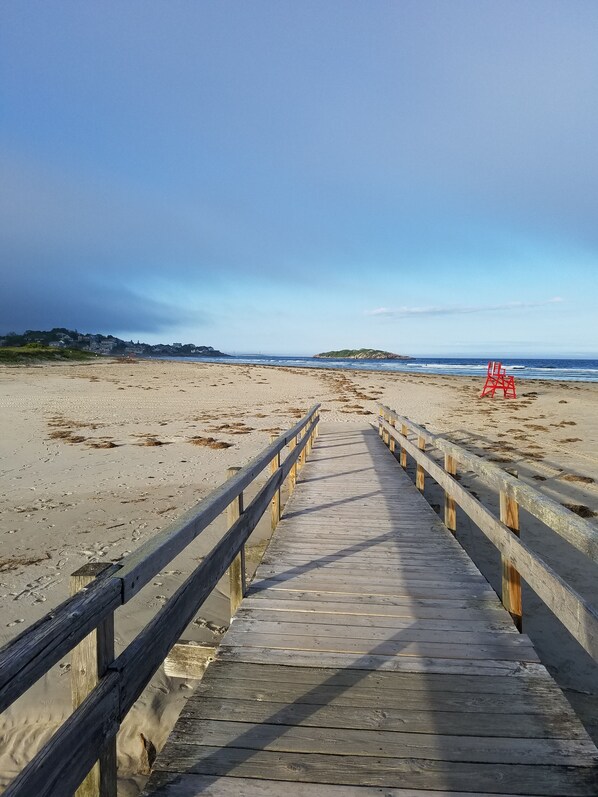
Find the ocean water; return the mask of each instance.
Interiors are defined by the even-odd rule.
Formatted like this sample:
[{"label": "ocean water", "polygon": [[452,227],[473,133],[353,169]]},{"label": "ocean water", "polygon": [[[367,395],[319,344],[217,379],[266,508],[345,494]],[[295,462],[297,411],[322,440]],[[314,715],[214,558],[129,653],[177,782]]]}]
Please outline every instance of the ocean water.
[{"label": "ocean water", "polygon": [[[167,359],[189,360],[203,362],[215,362],[313,368],[385,371],[421,374],[442,374],[476,376],[482,377],[486,373],[488,360],[478,358],[417,358],[405,361],[397,360],[368,360],[316,359],[312,357],[303,357],[264,355],[242,355],[226,358],[210,358],[192,357],[178,358],[172,357]],[[502,362],[508,374],[514,375],[518,379],[530,379],[598,382],[598,359],[556,359],[504,358]]]}]

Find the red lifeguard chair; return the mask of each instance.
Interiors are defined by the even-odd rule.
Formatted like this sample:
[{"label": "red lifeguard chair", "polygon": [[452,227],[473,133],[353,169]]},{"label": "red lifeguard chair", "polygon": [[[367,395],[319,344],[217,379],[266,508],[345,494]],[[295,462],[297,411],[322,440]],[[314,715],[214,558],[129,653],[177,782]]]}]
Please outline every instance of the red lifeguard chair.
[{"label": "red lifeguard chair", "polygon": [[514,377],[506,375],[506,371],[501,362],[495,361],[489,361],[486,380],[480,397],[490,396],[493,397],[497,389],[501,389],[505,398],[516,398],[516,391]]}]

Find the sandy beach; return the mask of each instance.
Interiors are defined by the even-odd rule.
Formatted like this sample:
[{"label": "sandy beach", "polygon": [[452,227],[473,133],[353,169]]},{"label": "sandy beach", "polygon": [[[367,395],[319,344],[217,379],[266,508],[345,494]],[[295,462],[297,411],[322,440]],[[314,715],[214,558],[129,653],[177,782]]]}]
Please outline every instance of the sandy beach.
[{"label": "sandy beach", "polygon": [[[287,429],[317,401],[322,403],[321,420],[363,425],[375,420],[377,400],[505,467],[517,470],[517,476],[596,523],[598,508],[598,383],[519,381],[517,400],[477,399],[483,381],[477,378],[182,362],[101,360],[84,364],[54,364],[0,368],[0,400],[2,496],[0,500],[0,645],[5,643],[68,596],[70,574],[86,562],[119,560],[224,481],[228,466],[241,466],[267,444],[270,435]],[[0,787],[9,781],[70,712],[69,664],[65,660],[1,717]],[[524,594],[525,629],[595,740],[598,736],[598,668],[528,590]],[[119,736],[119,771],[121,794],[136,794],[143,783],[149,749],[161,747],[192,686],[160,672],[130,714]],[[147,622],[224,530],[217,522],[193,546],[116,615],[117,647],[119,651]],[[522,537],[579,590],[595,603],[598,599],[598,572],[577,551],[529,517],[522,517]],[[184,636],[204,643],[216,642],[229,621],[227,585],[223,579]],[[476,529],[460,517],[459,537],[494,587],[499,583],[498,557]],[[257,562],[270,531],[265,521],[251,538],[250,563]],[[466,475],[461,480],[491,506],[496,506],[496,498]],[[431,502],[441,506],[442,494],[430,484],[426,493]]]}]

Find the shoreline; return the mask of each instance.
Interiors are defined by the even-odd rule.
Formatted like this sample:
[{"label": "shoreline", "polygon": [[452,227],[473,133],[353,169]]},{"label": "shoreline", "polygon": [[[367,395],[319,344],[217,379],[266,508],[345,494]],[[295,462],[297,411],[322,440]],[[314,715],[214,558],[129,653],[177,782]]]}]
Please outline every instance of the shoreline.
[{"label": "shoreline", "polygon": [[[413,375],[425,377],[468,378],[485,380],[485,368],[474,374],[458,373],[444,373],[436,371],[427,371],[388,369],[362,367],[352,368],[345,365],[324,365],[319,363],[312,365],[288,364],[288,365],[275,362],[249,362],[211,361],[207,359],[149,357],[145,358],[139,357],[138,360],[151,361],[176,362],[182,363],[187,362],[200,363],[208,365],[222,365],[246,367],[294,368],[304,370],[343,371],[350,373],[399,374]],[[598,376],[594,379],[564,378],[544,378],[533,376],[525,376],[518,372],[513,375],[527,384],[534,381],[542,383],[568,383],[572,382],[586,384],[598,384]],[[357,359],[351,362],[364,362]]]},{"label": "shoreline", "polygon": [[[89,366],[102,363],[110,363],[114,364],[144,362],[165,362],[183,364],[195,364],[217,366],[230,366],[242,368],[275,368],[283,370],[320,371],[346,372],[348,376],[358,374],[398,375],[415,376],[423,378],[468,379],[480,379],[480,393],[486,374],[484,369],[474,373],[448,373],[433,371],[412,371],[361,367],[353,368],[342,365],[317,365],[282,364],[274,362],[250,362],[212,361],[208,359],[194,359],[190,357],[145,357],[137,356],[131,359],[119,358],[109,355],[97,355],[97,358],[80,361],[69,361],[41,360],[34,362],[0,363],[0,368],[14,369],[48,367]],[[543,378],[535,376],[526,376],[518,372],[512,375],[526,385],[534,383],[554,385],[565,384],[598,385],[598,375],[596,379],[566,378]],[[231,355],[231,359],[236,359]]]},{"label": "shoreline", "polygon": [[[378,400],[488,459],[502,458],[501,468],[516,467],[519,477],[557,500],[598,513],[598,383],[530,379],[518,399],[479,401],[481,377],[340,368],[318,368],[146,358],[128,362],[108,358],[81,363],[56,363],[0,367],[0,416],[5,492],[0,498],[1,571],[2,575],[0,645],[5,643],[68,596],[68,575],[87,561],[117,561],[178,517],[224,481],[228,466],[243,465],[267,445],[271,434],[291,427],[314,402],[322,402],[322,420],[361,425],[375,420]],[[24,763],[71,708],[67,659],[2,716],[3,751],[0,760],[0,786]],[[159,749],[189,692],[188,685],[160,672],[132,711],[120,736],[120,794],[134,796],[143,783],[141,733]],[[572,646],[565,633],[526,594],[525,628],[560,685],[569,690],[586,726],[598,739],[598,728],[591,726],[598,714],[598,668]],[[116,614],[117,647],[121,649],[146,623],[224,531],[216,522],[199,537],[193,548],[157,577],[144,593]],[[521,535],[592,601],[598,600],[596,568],[586,570],[584,561],[560,539],[525,521]],[[228,584],[224,578],[183,637],[210,644],[228,623]],[[500,577],[496,558],[481,537],[460,520],[458,537],[492,584]],[[251,543],[256,558],[269,536],[268,517]],[[463,473],[462,481],[491,506],[497,499]],[[441,506],[442,496],[426,479],[426,496]]]}]

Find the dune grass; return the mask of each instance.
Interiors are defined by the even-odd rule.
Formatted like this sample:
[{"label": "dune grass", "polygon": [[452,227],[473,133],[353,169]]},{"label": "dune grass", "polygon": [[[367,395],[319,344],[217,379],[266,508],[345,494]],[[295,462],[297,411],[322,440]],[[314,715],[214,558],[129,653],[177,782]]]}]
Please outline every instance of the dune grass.
[{"label": "dune grass", "polygon": [[0,364],[23,364],[49,360],[60,361],[70,360],[81,361],[93,359],[100,355],[76,349],[61,349],[39,345],[28,344],[28,345],[16,347],[0,347]]}]

